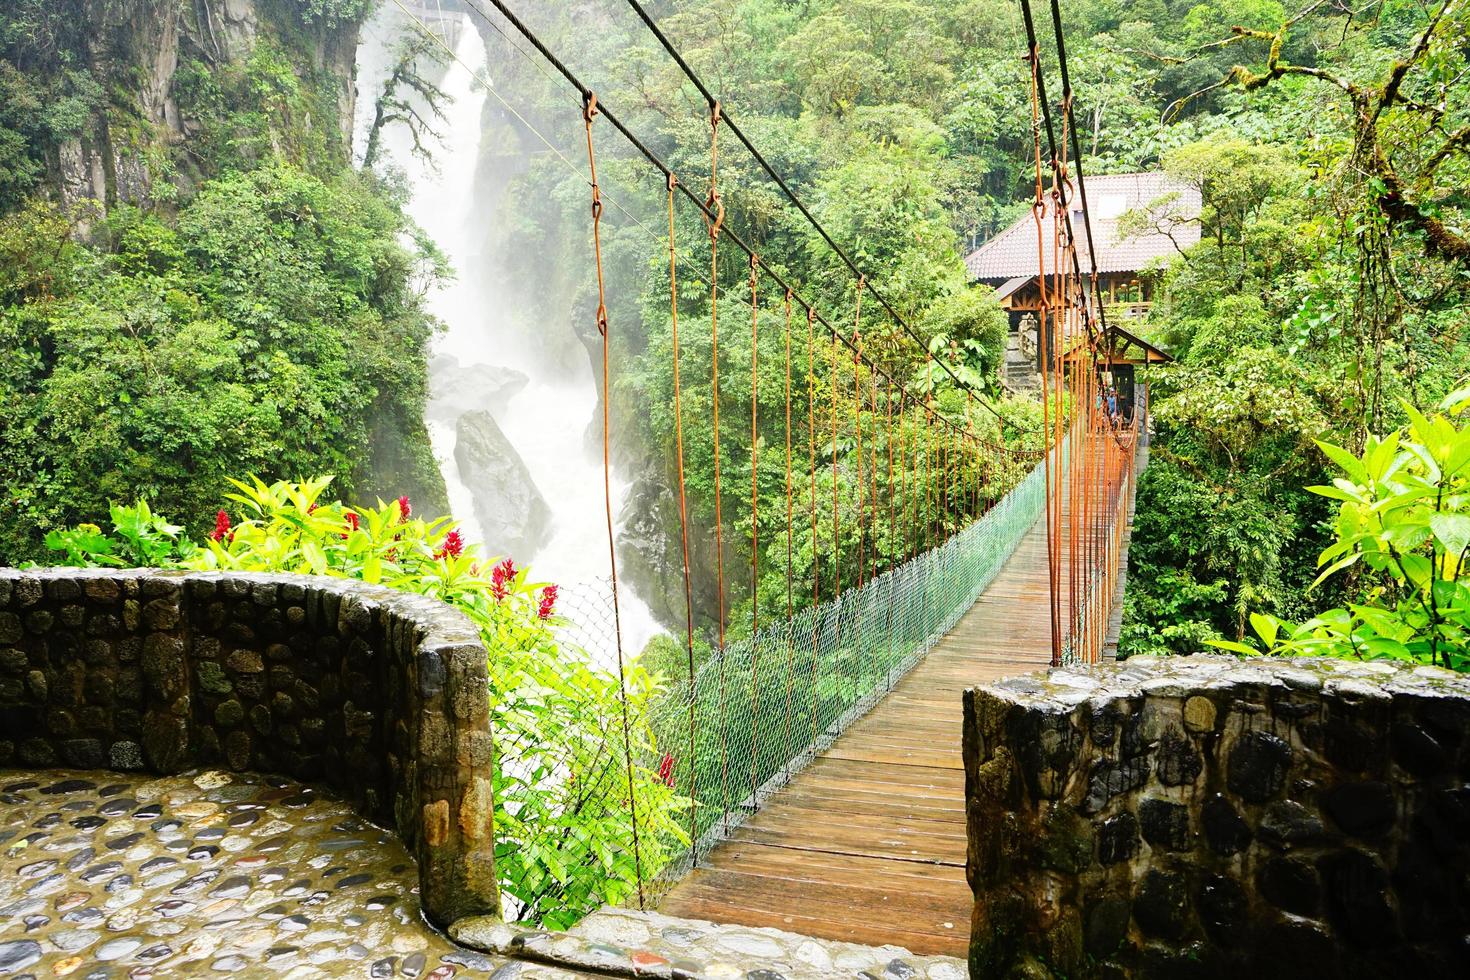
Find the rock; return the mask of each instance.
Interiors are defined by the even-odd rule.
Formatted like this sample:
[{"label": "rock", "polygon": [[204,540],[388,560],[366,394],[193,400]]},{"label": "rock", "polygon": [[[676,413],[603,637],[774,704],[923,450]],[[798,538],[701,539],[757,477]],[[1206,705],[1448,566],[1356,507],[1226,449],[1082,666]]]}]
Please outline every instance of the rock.
[{"label": "rock", "polygon": [[480,527],[488,555],[523,555],[538,548],[549,537],[551,512],[543,496],[533,482],[525,464],[488,412],[474,411],[461,416],[456,429],[455,460],[462,480],[471,492],[475,517]]},{"label": "rock", "polygon": [[1202,822],[1206,840],[1212,850],[1223,857],[1238,853],[1248,847],[1253,837],[1250,827],[1240,816],[1223,795],[1217,794],[1206,801],[1202,809]]},{"label": "rock", "polygon": [[229,699],[216,706],[214,713],[216,724],[226,727],[232,727],[238,725],[245,719],[245,709],[239,700]]},{"label": "rock", "polygon": [[43,951],[39,942],[27,939],[0,942],[0,974],[12,973],[36,962],[41,958]]},{"label": "rock", "polygon": [[28,664],[28,656],[24,650],[13,648],[0,650],[0,671],[12,674],[25,674]]},{"label": "rock", "polygon": [[1189,846],[1190,834],[1189,811],[1187,805],[1156,799],[1146,799],[1139,804],[1139,822],[1144,840],[1155,848],[1174,851],[1183,851]]},{"label": "rock", "polygon": [[69,765],[79,769],[101,769],[106,763],[107,757],[100,740],[93,738],[66,739],[61,745],[61,754],[64,761]]},{"label": "rock", "polygon": [[1103,822],[1097,834],[1098,850],[1098,861],[1103,864],[1114,864],[1130,858],[1137,850],[1138,838],[1138,823],[1133,814],[1125,812]]},{"label": "rock", "polygon": [[1146,783],[1150,774],[1150,766],[1146,758],[1119,761],[1102,760],[1094,765],[1089,785],[1089,791],[1080,808],[1081,812],[1090,814],[1100,812],[1113,797],[1138,789]]},{"label": "rock", "polygon": [[1113,953],[1126,937],[1130,913],[1129,903],[1117,896],[1099,899],[1086,914],[1085,947],[1088,953],[1100,958],[1105,957]]},{"label": "rock", "polygon": [[1161,738],[1158,753],[1158,772],[1160,782],[1166,786],[1176,786],[1192,784],[1203,771],[1203,762],[1189,739],[1176,727],[1171,726]]},{"label": "rock", "polygon": [[1443,769],[1450,761],[1450,755],[1436,738],[1419,725],[1401,723],[1394,727],[1391,740],[1395,762],[1409,772],[1418,776],[1431,776]]},{"label": "rock", "polygon": [[1393,828],[1397,815],[1397,805],[1393,792],[1387,784],[1380,782],[1355,782],[1338,785],[1323,795],[1323,809],[1342,830],[1353,837],[1371,839],[1382,837]]},{"label": "rock", "polygon": [[502,418],[513,396],[525,388],[529,379],[525,374],[510,368],[477,363],[466,365],[451,355],[441,354],[432,358],[429,363],[430,395],[425,412],[428,418],[455,424],[462,416],[472,412],[487,412],[493,416]]},{"label": "rock", "polygon": [[1184,936],[1189,920],[1189,903],[1185,876],[1179,873],[1150,870],[1145,875],[1134,901],[1133,916],[1143,932],[1156,938],[1178,940]]},{"label": "rock", "polygon": [[449,933],[456,941],[466,946],[486,952],[501,952],[510,948],[511,941],[516,935],[516,931],[498,918],[491,916],[472,916],[459,919],[450,926]]},{"label": "rock", "polygon": [[[651,612],[663,624],[682,633],[686,619],[682,534],[677,491],[661,470],[648,470],[637,475],[630,485],[622,510],[623,523],[618,533],[619,575],[648,602]],[[697,629],[706,618],[702,611],[717,609],[718,597],[713,529],[710,522],[695,520],[692,512],[689,517],[690,584]]]},{"label": "rock", "polygon": [[1284,787],[1288,770],[1292,761],[1292,748],[1282,739],[1269,733],[1252,731],[1242,734],[1230,754],[1227,775],[1227,785],[1230,790],[1249,802],[1262,803],[1269,801]]},{"label": "rock", "polygon": [[1216,718],[1216,707],[1208,698],[1196,695],[1185,700],[1183,715],[1185,727],[1189,731],[1197,734],[1210,732],[1214,730]]},{"label": "rock", "polygon": [[1293,800],[1285,800],[1269,805],[1259,825],[1260,837],[1265,841],[1283,849],[1312,842],[1322,837],[1324,828],[1320,819],[1303,805]]},{"label": "rock", "polygon": [[1199,916],[1207,934],[1216,942],[1224,946],[1231,946],[1240,942],[1245,936],[1249,901],[1242,886],[1233,879],[1223,876],[1212,876],[1202,884],[1198,899]]},{"label": "rock", "polygon": [[1271,903],[1287,912],[1308,917],[1318,914],[1321,890],[1316,870],[1305,861],[1294,858],[1273,858],[1262,867],[1257,877],[1257,885],[1262,895]]},{"label": "rock", "polygon": [[1328,917],[1341,938],[1357,946],[1383,945],[1398,938],[1394,913],[1387,896],[1388,876],[1382,867],[1370,856],[1360,851],[1346,850],[1326,855],[1317,862],[1327,898]]},{"label": "rock", "polygon": [[227,665],[230,670],[242,673],[259,673],[264,670],[262,655],[254,650],[240,649],[231,652],[227,659]]}]

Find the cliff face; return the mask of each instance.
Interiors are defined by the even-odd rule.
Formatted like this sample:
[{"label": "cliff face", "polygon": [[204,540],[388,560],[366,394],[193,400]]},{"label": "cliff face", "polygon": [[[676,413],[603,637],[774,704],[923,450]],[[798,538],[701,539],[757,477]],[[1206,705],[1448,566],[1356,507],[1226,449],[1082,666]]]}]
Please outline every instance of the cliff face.
[{"label": "cliff face", "polygon": [[[360,23],[357,16],[308,13],[322,4],[270,0],[62,0],[71,15],[69,24],[58,23],[57,54],[81,63],[104,95],[80,134],[54,145],[48,171],[57,198],[68,207],[91,199],[108,208],[117,203],[160,205],[189,192],[209,174],[208,160],[191,145],[197,135],[208,130],[201,84],[211,73],[241,69],[267,44],[303,85],[315,90],[314,110],[294,121],[307,131],[322,134],[327,151],[345,161],[350,144],[355,97],[354,64]],[[336,6],[347,12],[366,3],[340,3]]]},{"label": "cliff face", "polygon": [[44,532],[105,515],[107,500],[140,493],[199,537],[206,532],[228,475],[291,480],[330,472],[346,500],[410,496],[420,513],[448,514],[448,501],[423,422],[432,319],[422,305],[421,285],[435,276],[433,257],[418,249],[394,191],[352,165],[351,150],[358,34],[371,0],[0,0],[0,244],[0,330],[0,348],[17,352],[0,374],[0,416],[26,424],[0,427],[0,480],[28,510],[0,533],[0,561],[42,557]]}]

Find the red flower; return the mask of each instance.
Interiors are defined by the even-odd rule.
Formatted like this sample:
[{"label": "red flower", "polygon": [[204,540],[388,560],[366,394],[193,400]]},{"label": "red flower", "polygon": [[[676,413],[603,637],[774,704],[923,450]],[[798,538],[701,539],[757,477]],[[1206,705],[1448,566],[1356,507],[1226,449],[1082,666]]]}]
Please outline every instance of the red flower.
[{"label": "red flower", "polygon": [[210,536],[212,540],[219,541],[232,539],[231,522],[226,510],[221,509],[217,512],[215,529]]},{"label": "red flower", "polygon": [[491,575],[491,588],[492,594],[497,601],[504,600],[508,594],[508,583],[512,583],[516,574],[512,559],[506,558],[493,567]]},{"label": "red flower", "polygon": [[408,495],[399,497],[397,502],[399,506],[401,519],[405,521],[411,516],[412,510]]},{"label": "red flower", "polygon": [[665,753],[658,766],[657,773],[659,777],[668,787],[673,788],[675,784],[674,770],[675,760],[671,753]]},{"label": "red flower", "polygon": [[537,614],[539,619],[544,621],[549,619],[553,613],[559,590],[557,585],[549,584],[542,591]]},{"label": "red flower", "polygon": [[440,559],[447,557],[459,558],[463,549],[463,542],[460,532],[456,529],[450,531],[444,540],[443,547],[435,552],[435,558]]},{"label": "red flower", "polygon": [[349,511],[344,511],[343,516],[345,522],[349,530],[343,532],[342,537],[347,538],[351,532],[359,529],[359,517],[356,513]]}]

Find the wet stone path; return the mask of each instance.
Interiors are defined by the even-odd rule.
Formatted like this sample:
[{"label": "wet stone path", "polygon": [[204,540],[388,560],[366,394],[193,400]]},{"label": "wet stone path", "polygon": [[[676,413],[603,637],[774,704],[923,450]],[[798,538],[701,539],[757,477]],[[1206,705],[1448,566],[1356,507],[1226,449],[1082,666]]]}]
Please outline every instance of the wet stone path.
[{"label": "wet stone path", "polygon": [[463,950],[425,924],[418,913],[416,869],[396,836],[359,818],[347,805],[308,787],[272,777],[206,772],[165,778],[104,772],[0,772],[0,977],[75,977],[90,980],[225,976],[297,978],[334,977],[422,977],[568,978],[581,975]]}]

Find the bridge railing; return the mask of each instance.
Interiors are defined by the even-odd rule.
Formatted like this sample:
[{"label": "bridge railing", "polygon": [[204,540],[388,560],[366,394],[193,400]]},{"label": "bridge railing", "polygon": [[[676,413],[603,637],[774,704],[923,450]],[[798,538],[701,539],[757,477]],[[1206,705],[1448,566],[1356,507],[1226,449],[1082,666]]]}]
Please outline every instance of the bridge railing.
[{"label": "bridge railing", "polygon": [[986,589],[1043,511],[1046,485],[1039,465],[985,514],[945,542],[824,603],[801,610],[790,620],[776,622],[716,653],[697,670],[693,683],[678,682],[658,701],[652,720],[658,759],[643,759],[644,766],[664,765],[679,792],[694,801],[688,844],[664,842],[673,857],[644,888],[644,904],[652,903],[856,721],[891,689],[952,627]]},{"label": "bridge railing", "polygon": [[[544,701],[546,724],[519,718],[523,740],[497,738],[497,862],[522,877],[503,889],[507,917],[567,926],[603,903],[651,906],[724,840],[739,836],[746,821],[865,714],[939,642],[989,586],[1047,507],[1047,466],[1039,462],[985,512],[941,543],[824,602],[770,620],[751,635],[732,638],[689,672],[650,679],[651,666],[626,649],[619,660],[610,582],[568,585],[559,594],[554,659],[530,658],[540,672],[524,680],[543,694],[518,698],[518,709],[534,715]],[[1066,471],[1066,441],[1052,454],[1051,479]],[[492,655],[492,666],[515,661],[514,650]],[[589,868],[584,888],[577,868]]]}]

